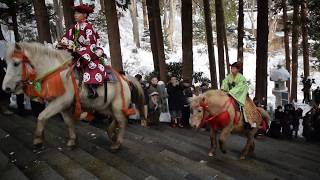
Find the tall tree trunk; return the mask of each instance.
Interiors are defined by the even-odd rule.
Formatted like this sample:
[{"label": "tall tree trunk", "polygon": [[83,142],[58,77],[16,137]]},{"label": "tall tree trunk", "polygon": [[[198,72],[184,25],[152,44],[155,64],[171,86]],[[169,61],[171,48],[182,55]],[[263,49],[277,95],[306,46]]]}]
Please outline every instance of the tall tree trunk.
[{"label": "tall tree trunk", "polygon": [[[256,61],[256,97],[261,103],[264,97],[267,101],[267,75],[268,53],[268,35],[269,31],[268,24],[268,6],[267,1],[258,0],[258,4],[257,27],[257,32]],[[266,100],[265,103],[267,103]]]},{"label": "tall tree trunk", "polygon": [[211,15],[210,4],[209,0],[203,0],[204,12],[205,20],[206,34],[208,50],[209,62],[210,70],[211,84],[214,89],[218,89],[217,78],[216,65],[215,61],[214,46],[213,41],[212,26]]},{"label": "tall tree trunk", "polygon": [[165,61],[164,44],[163,37],[163,33],[161,23],[161,19],[160,12],[159,3],[157,0],[153,0],[154,5],[155,9],[154,13],[155,23],[155,30],[158,53],[159,63],[160,76],[160,80],[167,82],[167,76],[168,76],[166,63]]},{"label": "tall tree trunk", "polygon": [[298,28],[299,24],[299,1],[297,0],[293,0],[293,9],[294,7],[293,14],[292,35],[292,75],[291,94],[291,98],[290,100],[291,102],[297,100],[297,79],[298,71],[297,73],[298,63],[298,46],[299,32]]},{"label": "tall tree trunk", "polygon": [[74,5],[74,1],[72,0],[62,0],[63,10],[65,24],[65,28],[68,29],[72,27],[75,23],[74,16],[74,10],[72,8]]},{"label": "tall tree trunk", "polygon": [[105,14],[105,7],[104,0],[99,0],[100,2],[101,9]]},{"label": "tall tree trunk", "polygon": [[140,48],[140,44],[139,31],[139,26],[137,17],[137,13],[136,9],[137,11],[136,5],[137,7],[136,0],[131,0],[131,4],[129,5],[129,9],[131,16],[131,18],[133,26],[132,28],[133,32],[134,42],[136,46],[136,48]]},{"label": "tall tree trunk", "polygon": [[167,32],[168,48],[172,50],[174,45],[173,42],[173,36],[175,25],[176,6],[176,0],[169,0],[169,23]]},{"label": "tall tree trunk", "polygon": [[106,7],[105,11],[107,23],[107,27],[109,43],[110,51],[111,63],[113,68],[118,71],[123,71],[122,57],[121,53],[120,36],[117,13],[115,0],[104,0],[105,6]]},{"label": "tall tree trunk", "polygon": [[33,1],[34,5],[35,15],[37,24],[37,28],[39,37],[39,40],[41,43],[45,42],[50,43],[52,42],[50,32],[49,18],[47,10],[45,3],[45,0],[35,0]]},{"label": "tall tree trunk", "polygon": [[158,52],[156,38],[155,30],[155,26],[154,9],[152,0],[147,0],[146,4],[147,6],[148,20],[150,35],[150,41],[152,53],[153,57],[154,71],[158,73],[160,72],[159,63]]},{"label": "tall tree trunk", "polygon": [[148,21],[148,14],[146,1],[148,0],[142,0],[142,4],[143,14],[144,27],[144,31],[148,31],[149,27],[147,26],[149,26]]},{"label": "tall tree trunk", "polygon": [[303,53],[304,71],[304,77],[308,77],[310,75],[309,72],[309,50],[308,37],[307,16],[308,18],[307,11],[306,0],[302,0],[300,1],[301,5],[301,20],[302,36],[303,40],[302,41]]},{"label": "tall tree trunk", "polygon": [[12,22],[14,33],[16,43],[17,42],[19,42],[21,40],[20,37],[18,29],[17,16],[17,4],[16,2],[13,2],[8,4],[9,6],[9,11],[10,15],[12,18]]},{"label": "tall tree trunk", "polygon": [[243,10],[244,8],[244,4],[243,0],[239,0],[238,8],[238,29],[237,27],[238,35],[238,50],[237,61],[242,62],[243,62],[243,46],[244,30],[244,14]]},{"label": "tall tree trunk", "polygon": [[223,5],[222,0],[215,0],[216,19],[216,25],[217,39],[218,53],[219,71],[219,79],[220,85],[225,77],[225,72],[224,53],[224,46],[223,29],[224,31],[223,24],[224,18],[223,9]]},{"label": "tall tree trunk", "polygon": [[[288,24],[287,7],[287,0],[282,0],[283,15],[284,29],[284,38],[285,52],[285,56],[286,68],[290,74],[291,71],[290,53],[289,40],[289,29]],[[290,95],[290,78],[286,83],[286,85],[288,89],[289,97]]]},{"label": "tall tree trunk", "polygon": [[165,83],[167,80],[167,70],[165,60],[164,49],[163,40],[163,36],[161,23],[160,12],[159,1],[157,0],[147,0],[148,15],[150,32],[150,36],[151,46],[153,54],[155,71],[159,72],[160,74],[160,80],[164,81]]},{"label": "tall tree trunk", "polygon": [[61,6],[60,5],[59,0],[53,0],[54,7],[56,15],[55,17],[56,25],[57,39],[60,40],[63,34],[62,18]]},{"label": "tall tree trunk", "polygon": [[226,27],[225,22],[223,17],[223,38],[224,44],[225,56],[227,68],[228,75],[230,72],[230,64],[228,50],[228,43],[227,38]]},{"label": "tall tree trunk", "polygon": [[163,9],[160,10],[163,11],[163,26],[162,24],[164,31],[165,29],[165,33],[167,33],[166,30],[167,32],[168,24],[168,0],[163,0]]},{"label": "tall tree trunk", "polygon": [[182,76],[184,80],[187,80],[192,81],[193,69],[193,60],[192,39],[192,0],[182,0],[181,3],[181,13],[182,33],[182,49],[183,53],[182,64]]}]

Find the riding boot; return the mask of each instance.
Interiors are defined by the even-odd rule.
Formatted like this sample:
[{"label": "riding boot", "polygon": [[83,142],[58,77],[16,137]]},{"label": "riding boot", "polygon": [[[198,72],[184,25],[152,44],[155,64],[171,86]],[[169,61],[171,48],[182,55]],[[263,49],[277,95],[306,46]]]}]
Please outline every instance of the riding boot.
[{"label": "riding boot", "polygon": [[87,85],[88,91],[88,98],[93,98],[91,99],[98,97],[97,89],[97,85],[93,84],[89,84]]}]

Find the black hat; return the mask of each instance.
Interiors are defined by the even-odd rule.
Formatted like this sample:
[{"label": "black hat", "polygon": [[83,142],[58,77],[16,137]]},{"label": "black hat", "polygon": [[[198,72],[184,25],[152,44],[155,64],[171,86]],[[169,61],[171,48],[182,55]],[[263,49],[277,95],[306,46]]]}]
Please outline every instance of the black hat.
[{"label": "black hat", "polygon": [[232,67],[236,67],[237,69],[241,69],[242,67],[242,62],[238,62],[240,61],[236,62],[230,65]]}]

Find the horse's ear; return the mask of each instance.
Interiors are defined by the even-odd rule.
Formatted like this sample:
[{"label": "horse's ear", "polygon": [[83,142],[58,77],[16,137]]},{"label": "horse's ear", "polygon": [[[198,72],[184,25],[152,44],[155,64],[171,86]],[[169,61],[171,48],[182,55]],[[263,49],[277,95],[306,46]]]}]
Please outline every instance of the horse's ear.
[{"label": "horse's ear", "polygon": [[206,102],[204,101],[206,100],[204,96],[202,99],[202,102]]},{"label": "horse's ear", "polygon": [[15,43],[15,50],[20,51],[22,50],[21,46],[17,43]]}]

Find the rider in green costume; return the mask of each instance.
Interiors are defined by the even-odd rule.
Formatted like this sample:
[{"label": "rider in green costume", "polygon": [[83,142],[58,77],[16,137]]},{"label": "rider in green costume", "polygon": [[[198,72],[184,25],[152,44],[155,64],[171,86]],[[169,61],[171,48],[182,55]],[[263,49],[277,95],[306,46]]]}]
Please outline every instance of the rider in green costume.
[{"label": "rider in green costume", "polygon": [[[224,79],[222,83],[221,90],[225,91],[237,101],[239,105],[241,110],[242,110],[245,104],[247,96],[248,96],[248,86],[247,82],[245,78],[240,72],[240,71],[242,67],[242,63],[240,62],[236,62],[231,65],[231,73]],[[248,120],[246,116],[246,113],[244,113],[244,118],[247,123],[248,121]],[[257,126],[255,124],[255,123],[250,125],[253,127]]]},{"label": "rider in green costume", "polygon": [[246,80],[244,76],[239,72],[241,68],[241,64],[242,63],[236,62],[231,65],[231,74],[230,74],[223,80],[221,89],[227,92],[239,103],[239,105],[243,107],[245,103],[248,92],[248,85]]}]

